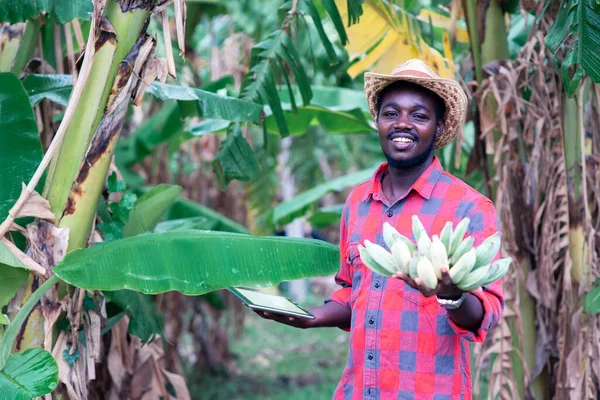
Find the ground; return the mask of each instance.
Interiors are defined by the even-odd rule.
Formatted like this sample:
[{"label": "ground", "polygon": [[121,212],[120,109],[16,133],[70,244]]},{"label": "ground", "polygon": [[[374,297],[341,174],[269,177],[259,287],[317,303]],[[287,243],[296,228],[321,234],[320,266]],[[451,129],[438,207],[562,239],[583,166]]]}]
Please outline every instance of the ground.
[{"label": "ground", "polygon": [[[248,311],[243,335],[239,341],[233,342],[231,350],[237,357],[238,374],[231,376],[211,376],[205,373],[200,380],[187,380],[193,399],[262,400],[301,400],[308,399],[313,400],[330,398],[341,376],[348,352],[348,333],[335,328],[325,328],[301,330],[262,319],[253,313]],[[322,303],[323,299],[314,295],[302,304],[308,307]]]}]

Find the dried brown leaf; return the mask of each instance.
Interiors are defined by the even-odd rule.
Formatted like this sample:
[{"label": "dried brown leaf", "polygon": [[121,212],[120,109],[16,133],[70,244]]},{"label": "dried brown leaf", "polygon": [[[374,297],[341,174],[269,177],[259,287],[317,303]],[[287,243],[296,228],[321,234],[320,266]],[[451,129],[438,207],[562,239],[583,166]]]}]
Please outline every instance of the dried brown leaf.
[{"label": "dried brown leaf", "polygon": [[1,238],[3,243],[30,271],[40,276],[46,277],[46,270],[40,265],[36,262],[30,257],[24,253],[17,247],[16,247],[14,243],[5,238]]},{"label": "dried brown leaf", "polygon": [[[35,191],[32,191],[28,196],[27,200],[19,211],[15,218],[27,217],[34,217],[44,219],[54,223],[56,218],[50,209],[50,203]],[[28,192],[27,186],[22,182],[22,192]]]}]

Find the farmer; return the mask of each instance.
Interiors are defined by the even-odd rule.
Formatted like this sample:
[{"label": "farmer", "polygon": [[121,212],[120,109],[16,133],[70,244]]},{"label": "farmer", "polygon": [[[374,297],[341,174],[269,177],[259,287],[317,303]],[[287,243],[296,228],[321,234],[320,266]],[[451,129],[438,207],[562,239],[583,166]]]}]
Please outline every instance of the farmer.
[{"label": "farmer", "polygon": [[388,221],[403,235],[412,237],[412,215],[417,214],[430,235],[439,234],[446,222],[451,221],[455,226],[463,217],[470,217],[469,235],[474,237],[476,246],[498,229],[495,210],[492,202],[460,180],[444,171],[433,150],[446,146],[459,132],[465,119],[467,100],[464,92],[455,80],[443,79],[419,60],[409,60],[395,69],[390,75],[365,73],[365,92],[370,112],[379,132],[380,144],[387,161],[380,166],[370,180],[359,185],[348,195],[342,215],[340,244],[341,266],[335,278],[340,287],[322,306],[310,310],[317,317],[312,320],[291,318],[259,312],[263,317],[300,328],[338,327],[350,332],[348,360],[333,399],[471,399],[472,387],[468,342],[482,342],[492,327],[498,323],[504,305],[501,281],[465,294],[452,284],[447,270],[442,271],[442,282],[433,290],[428,289],[421,280],[399,273],[390,278],[375,274],[365,267],[359,256],[357,246],[367,239],[384,246],[381,226]]}]

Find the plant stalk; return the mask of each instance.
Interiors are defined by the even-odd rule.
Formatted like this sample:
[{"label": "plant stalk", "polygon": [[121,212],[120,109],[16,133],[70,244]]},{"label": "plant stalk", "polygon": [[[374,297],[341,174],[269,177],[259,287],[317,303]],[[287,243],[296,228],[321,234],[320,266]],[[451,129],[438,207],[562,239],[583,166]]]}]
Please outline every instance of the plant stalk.
[{"label": "plant stalk", "polygon": [[36,47],[41,26],[41,22],[37,19],[31,19],[27,21],[25,31],[23,35],[15,61],[12,68],[12,72],[19,77],[22,73],[26,65],[33,55]]}]

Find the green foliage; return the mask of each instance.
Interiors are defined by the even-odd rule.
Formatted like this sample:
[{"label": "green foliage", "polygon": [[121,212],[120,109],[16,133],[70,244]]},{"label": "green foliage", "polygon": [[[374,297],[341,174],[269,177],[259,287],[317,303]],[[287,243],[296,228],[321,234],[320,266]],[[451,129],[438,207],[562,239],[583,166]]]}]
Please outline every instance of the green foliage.
[{"label": "green foliage", "polygon": [[195,217],[204,218],[208,221],[205,223],[212,227],[210,230],[217,231],[239,233],[248,233],[248,231],[245,227],[215,211],[208,207],[190,200],[180,198],[168,209],[165,218],[166,221]]},{"label": "green foliage", "polygon": [[0,372],[0,392],[3,398],[14,400],[30,400],[51,393],[58,386],[58,366],[52,355],[48,352],[39,348],[33,348],[10,356],[5,366]]},{"label": "green foliage", "polygon": [[23,285],[27,280],[29,272],[18,258],[0,241],[0,314],[3,308]]},{"label": "green foliage", "polygon": [[[600,6],[596,0],[562,0],[556,18],[545,39],[545,44],[554,56],[554,61],[560,71],[566,93],[570,98],[574,95],[585,72],[595,83],[600,84],[600,53],[598,49],[600,45]],[[565,45],[569,47],[562,61],[557,57],[565,49]],[[547,5],[552,4],[553,0],[547,0]],[[572,42],[567,39],[574,38]]]},{"label": "green foliage", "polygon": [[36,17],[43,12],[47,12],[56,18],[58,24],[64,24],[76,18],[83,19],[89,19],[93,9],[92,0],[71,0],[67,1],[61,0],[4,0],[0,2],[0,22],[7,22],[12,23],[23,22],[29,19]]},{"label": "green foliage", "polygon": [[277,237],[255,237],[239,234],[190,230],[148,234],[120,240],[95,247],[71,251],[54,269],[55,274],[71,285],[90,290],[116,290],[127,289],[149,294],[155,294],[175,290],[187,295],[199,295],[231,286],[270,287],[283,281],[332,274],[338,269],[339,251],[337,247],[323,241]]},{"label": "green foliage", "polygon": [[14,342],[20,330],[22,325],[29,316],[32,310],[37,304],[46,292],[59,281],[58,276],[53,276],[49,278],[36,290],[31,295],[23,305],[6,330],[0,341],[0,371],[4,370],[10,357]]},{"label": "green foliage", "polygon": [[58,74],[46,75],[30,74],[22,82],[33,106],[37,105],[42,100],[45,98],[55,103],[65,106],[67,105],[72,88],[73,82],[72,76]]},{"label": "green foliage", "polygon": [[584,309],[589,313],[593,314],[600,313],[600,277],[594,283],[592,290],[585,296],[584,301]]},{"label": "green foliage", "polygon": [[370,178],[375,171],[375,167],[371,167],[363,170],[338,177],[304,192],[287,201],[283,202],[276,207],[273,214],[273,219],[276,224],[286,224],[290,222],[294,219],[303,215],[320,199],[328,193],[333,192],[337,192],[347,188],[352,187]]},{"label": "green foliage", "polygon": [[28,183],[42,158],[42,151],[35,117],[26,92],[18,78],[12,73],[0,73],[0,139],[2,143],[0,147],[0,158],[2,162],[3,179],[0,194],[0,220],[4,220],[21,193],[23,183]]},{"label": "green foliage", "polygon": [[[163,337],[163,318],[152,301],[151,297],[134,291],[126,290],[121,290],[117,291],[106,291],[102,293],[113,303],[130,316],[128,328],[129,333],[141,339],[144,344],[154,340],[157,334]],[[121,319],[124,314],[117,314]]]},{"label": "green foliage", "polygon": [[344,205],[343,204],[339,204],[334,206],[328,207],[324,207],[313,213],[306,219],[309,223],[317,228],[323,228],[340,221]]},{"label": "green foliage", "polygon": [[259,172],[260,168],[258,163],[254,156],[254,151],[242,134],[241,127],[237,124],[232,124],[230,131],[225,139],[221,144],[218,153],[213,162],[213,166],[217,175],[217,178],[222,188],[225,188],[231,180],[235,179],[243,181],[248,181],[255,177]]},{"label": "green foliage", "polygon": [[266,39],[254,46],[252,53],[251,69],[243,81],[241,91],[241,98],[264,104],[268,104],[282,136],[287,136],[289,132],[281,104],[281,100],[277,90],[277,78],[283,75],[290,90],[290,99],[293,110],[296,105],[295,97],[291,92],[291,86],[286,72],[286,65],[294,77],[300,91],[304,106],[309,105],[312,94],[308,78],[303,67],[298,53],[286,30],[280,29],[269,35]]},{"label": "green foliage", "polygon": [[156,98],[163,101],[170,100],[176,100],[183,103],[187,106],[193,106],[198,116],[205,118],[223,119],[231,121],[249,121],[258,123],[261,116],[263,107],[259,104],[241,99],[221,96],[204,90],[167,84],[160,84],[155,82],[147,88],[147,92]]},{"label": "green foliage", "polygon": [[145,232],[149,232],[153,230],[169,207],[171,206],[182,190],[180,186],[161,184],[153,188],[137,199],[133,208],[129,214],[128,220],[125,224],[122,231],[122,237],[125,238],[135,236]]}]

